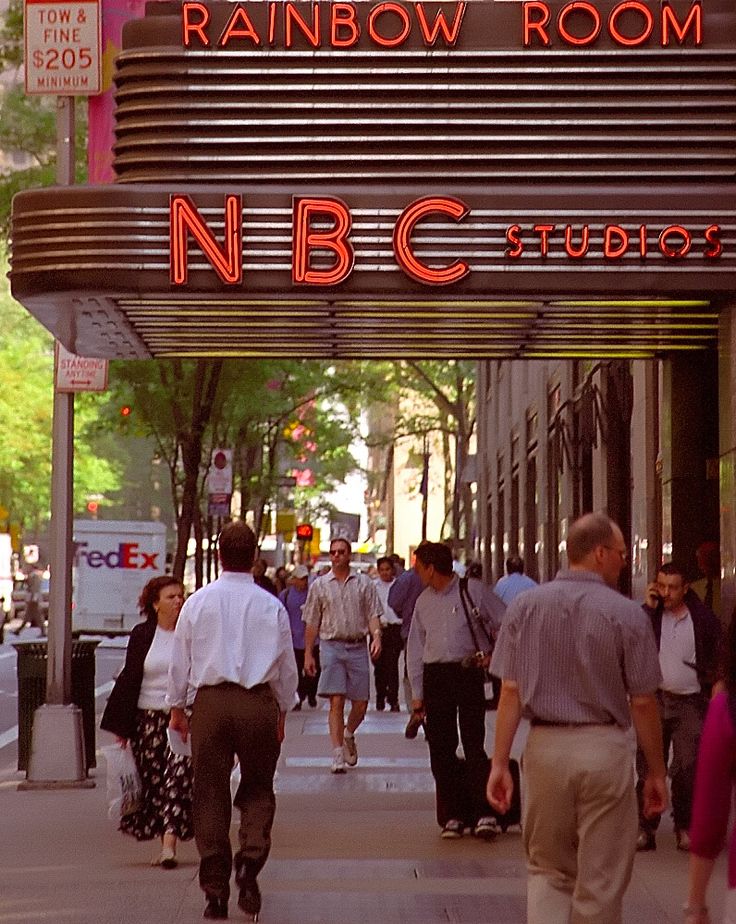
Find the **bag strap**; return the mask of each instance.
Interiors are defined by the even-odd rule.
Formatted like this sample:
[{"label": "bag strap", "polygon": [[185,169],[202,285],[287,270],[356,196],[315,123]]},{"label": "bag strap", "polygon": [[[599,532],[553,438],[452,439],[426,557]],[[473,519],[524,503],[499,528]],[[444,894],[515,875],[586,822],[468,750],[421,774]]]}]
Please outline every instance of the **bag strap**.
[{"label": "bag strap", "polygon": [[[466,619],[476,651],[481,651],[473,622],[475,621],[483,632],[492,651],[494,644],[492,639],[481,619],[479,610],[475,605],[469,591],[467,576],[459,579],[459,589],[460,597]],[[470,617],[472,612],[474,619]]]}]

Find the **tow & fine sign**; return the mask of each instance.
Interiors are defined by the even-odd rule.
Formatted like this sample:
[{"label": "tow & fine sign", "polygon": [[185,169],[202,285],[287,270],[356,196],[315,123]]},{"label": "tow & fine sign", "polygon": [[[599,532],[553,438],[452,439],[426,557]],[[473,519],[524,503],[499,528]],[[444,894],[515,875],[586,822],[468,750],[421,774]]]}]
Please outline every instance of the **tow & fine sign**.
[{"label": "tow & fine sign", "polygon": [[25,46],[25,90],[27,94],[43,94],[69,96],[78,95],[94,95],[101,92],[101,21],[99,0],[25,0],[24,32]]}]

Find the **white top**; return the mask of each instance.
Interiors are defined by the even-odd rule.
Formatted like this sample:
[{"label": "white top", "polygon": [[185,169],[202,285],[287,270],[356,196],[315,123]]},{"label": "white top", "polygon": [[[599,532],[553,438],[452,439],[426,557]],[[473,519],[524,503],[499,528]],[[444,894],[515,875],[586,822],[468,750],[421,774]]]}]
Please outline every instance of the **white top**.
[{"label": "white top", "polygon": [[166,699],[169,666],[173,649],[174,637],[174,631],[163,629],[157,625],[152,643],[144,662],[143,677],[137,707],[141,709],[169,711]]},{"label": "white top", "polygon": [[395,581],[386,582],[379,578],[375,582],[376,589],[380,603],[383,609],[383,614],[380,619],[381,625],[402,625],[402,620],[388,604],[388,594]]},{"label": "white top", "polygon": [[269,683],[283,712],[289,711],[299,701],[296,694],[298,678],[287,611],[275,596],[255,585],[251,574],[224,571],[218,579],[197,591],[186,601],[181,611],[175,632],[174,646],[169,674],[167,702],[172,707],[182,707],[193,698],[200,687],[232,682],[248,689],[263,683]]},{"label": "white top", "polygon": [[693,623],[689,610],[683,607],[674,614],[665,610],[662,615],[661,637],[659,655],[660,666],[663,678],[661,689],[671,693],[682,695],[699,693],[701,689],[696,670],[685,663],[695,664],[695,644]]}]

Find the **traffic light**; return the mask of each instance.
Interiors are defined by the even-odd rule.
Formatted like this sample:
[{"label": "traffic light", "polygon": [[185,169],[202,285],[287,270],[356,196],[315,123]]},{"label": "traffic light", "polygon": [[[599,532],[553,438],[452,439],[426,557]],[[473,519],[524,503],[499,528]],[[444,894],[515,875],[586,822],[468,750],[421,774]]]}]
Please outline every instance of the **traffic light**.
[{"label": "traffic light", "polygon": [[297,540],[309,542],[313,539],[313,527],[309,524],[299,524],[296,528],[296,534]]},{"label": "traffic light", "polygon": [[96,520],[99,507],[98,501],[91,500],[87,502],[86,507],[92,518]]},{"label": "traffic light", "polygon": [[120,409],[120,417],[126,418],[130,416],[132,410],[130,405],[123,405]]}]

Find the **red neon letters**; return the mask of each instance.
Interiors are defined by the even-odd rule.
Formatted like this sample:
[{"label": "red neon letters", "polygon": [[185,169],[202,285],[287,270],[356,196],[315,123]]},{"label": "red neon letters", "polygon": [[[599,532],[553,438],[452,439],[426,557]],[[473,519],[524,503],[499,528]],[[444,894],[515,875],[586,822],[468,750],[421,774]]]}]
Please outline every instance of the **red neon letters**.
[{"label": "red neon letters", "polygon": [[446,268],[440,269],[431,268],[416,258],[411,246],[411,237],[416,224],[428,215],[437,214],[446,214],[458,222],[467,216],[469,209],[461,200],[450,197],[426,197],[413,203],[402,212],[394,228],[393,239],[394,254],[398,264],[408,276],[418,282],[430,285],[447,285],[458,281],[468,275],[470,268],[466,262],[458,260]]},{"label": "red neon letters", "polygon": [[[625,227],[619,224],[579,225],[539,222],[525,227],[517,223],[506,227],[504,256],[509,260],[584,260],[631,261],[648,259],[683,260],[690,255],[708,260],[718,259],[723,253],[720,225],[713,223],[704,228],[689,228],[681,224],[653,227],[643,224]],[[352,220],[349,206],[337,197],[293,196],[292,209],[292,284],[299,286],[335,287],[346,281],[354,270],[357,249],[351,240]],[[240,195],[226,195],[224,203],[224,245],[219,241],[188,195],[176,193],[170,197],[170,281],[179,286],[187,286],[190,236],[221,280],[230,286],[243,282],[243,204]],[[417,252],[412,240],[417,225],[427,218],[447,226],[449,219],[459,223],[471,213],[465,202],[451,196],[429,196],[412,201],[399,215],[393,228],[392,243],[396,266],[411,279],[427,287],[457,284],[471,273],[470,263],[460,258],[445,266],[430,266]],[[498,245],[489,241],[486,247],[489,257],[499,257]],[[425,245],[432,245],[429,233],[424,238]]]},{"label": "red neon letters", "polygon": [[[293,208],[292,280],[294,284],[304,284],[330,286],[343,282],[351,273],[354,261],[354,250],[348,239],[351,227],[350,211],[344,201],[334,198],[293,197]],[[330,268],[318,270],[310,269],[310,251],[317,248],[327,249],[335,255],[335,262]],[[332,219],[332,228],[322,231],[312,229],[312,220],[316,217]]]},{"label": "red neon letters", "polygon": [[[615,44],[625,47],[637,47],[647,44],[655,29],[655,15],[646,3],[635,0],[623,0],[613,7],[605,23],[606,31]],[[590,46],[597,40],[604,26],[603,16],[594,3],[583,0],[574,0],[561,7],[553,28],[561,43],[573,47]],[[667,48],[674,41],[683,46],[690,35],[695,46],[702,46],[702,6],[700,0],[692,0],[689,11],[681,20],[669,2],[662,3],[659,15],[660,34],[659,43]],[[552,10],[546,0],[526,0],[522,5],[522,41],[524,47],[552,47]]]},{"label": "red neon letters", "polygon": [[436,12],[431,22],[423,3],[381,2],[369,8],[364,24],[360,22],[357,5],[350,2],[323,3],[314,2],[311,7],[311,17],[307,17],[296,3],[270,0],[266,3],[235,4],[224,28],[220,34],[210,34],[211,12],[206,3],[186,1],[182,5],[182,41],[186,48],[213,48],[274,46],[280,41],[286,49],[294,48],[301,40],[314,49],[323,47],[348,48],[358,44],[364,32],[377,47],[392,48],[405,44],[416,25],[425,47],[435,47],[442,41],[446,47],[453,47],[458,41],[467,3],[457,2],[451,22],[441,8]]},{"label": "red neon letters", "polygon": [[225,247],[220,247],[214,235],[201,216],[188,195],[171,195],[170,200],[170,281],[176,285],[186,285],[188,280],[188,234],[191,234],[222,281],[229,284],[239,284],[242,280],[242,201],[240,195],[229,195],[225,197]]},{"label": "red neon letters", "polygon": [[[598,235],[598,242],[593,246],[591,231],[588,224],[577,227],[571,225],[537,224],[526,230],[516,224],[507,227],[505,257],[514,260],[519,259],[522,255],[548,257],[554,235],[556,243],[556,255],[580,260],[588,255],[602,254],[607,260],[613,261],[636,255],[643,259],[647,258],[650,252],[649,235],[657,232],[641,224],[634,232],[616,224],[606,224]],[[692,249],[697,234],[681,225],[669,225],[658,234],[656,249],[667,259],[684,259]],[[721,229],[718,224],[711,224],[700,233],[707,247],[700,254],[707,259],[717,259],[724,252],[720,237]]]}]

